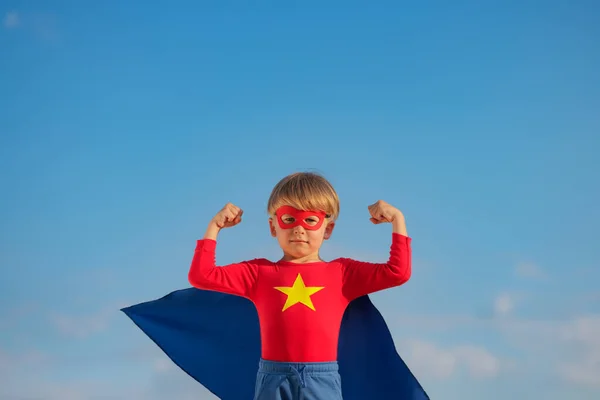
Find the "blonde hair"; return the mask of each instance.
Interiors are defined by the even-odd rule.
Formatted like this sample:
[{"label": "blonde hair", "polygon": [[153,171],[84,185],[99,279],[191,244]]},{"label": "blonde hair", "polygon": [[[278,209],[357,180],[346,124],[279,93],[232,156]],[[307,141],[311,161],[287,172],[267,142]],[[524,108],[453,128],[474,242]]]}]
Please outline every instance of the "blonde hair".
[{"label": "blonde hair", "polygon": [[278,208],[284,205],[289,205],[301,210],[317,210],[325,212],[332,220],[336,220],[339,214],[340,208],[339,199],[337,194],[332,185],[322,176],[316,173],[310,172],[297,172],[289,175],[280,180],[273,189],[268,201],[267,210],[269,215],[273,215]]}]

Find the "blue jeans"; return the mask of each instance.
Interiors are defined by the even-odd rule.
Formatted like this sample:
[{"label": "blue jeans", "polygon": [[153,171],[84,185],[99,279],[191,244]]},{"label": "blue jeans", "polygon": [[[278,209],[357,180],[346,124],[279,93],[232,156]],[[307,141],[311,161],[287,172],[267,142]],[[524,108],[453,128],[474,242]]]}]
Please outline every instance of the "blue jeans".
[{"label": "blue jeans", "polygon": [[259,363],[259,369],[257,374],[254,400],[343,400],[342,395],[341,378],[339,374],[337,362],[297,363],[275,362],[261,359]]}]

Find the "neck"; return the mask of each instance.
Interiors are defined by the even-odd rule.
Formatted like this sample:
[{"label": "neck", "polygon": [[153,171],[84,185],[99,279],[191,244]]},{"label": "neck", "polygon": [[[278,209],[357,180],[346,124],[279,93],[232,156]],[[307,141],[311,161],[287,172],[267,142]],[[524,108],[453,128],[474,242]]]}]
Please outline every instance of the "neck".
[{"label": "neck", "polygon": [[283,258],[282,256],[281,261],[291,262],[296,263],[306,263],[319,262],[323,261],[317,252],[317,253],[312,254],[300,257],[296,257],[292,255],[284,253]]}]

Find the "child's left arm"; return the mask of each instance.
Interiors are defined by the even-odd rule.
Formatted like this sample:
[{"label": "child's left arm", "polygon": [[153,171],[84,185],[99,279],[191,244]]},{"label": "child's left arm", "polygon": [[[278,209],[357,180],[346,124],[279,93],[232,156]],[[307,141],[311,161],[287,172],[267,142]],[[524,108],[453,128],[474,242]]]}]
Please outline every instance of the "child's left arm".
[{"label": "child's left arm", "polygon": [[351,300],[364,295],[404,284],[410,279],[412,266],[411,239],[408,235],[404,216],[401,211],[382,200],[368,207],[371,216],[370,220],[375,224],[392,223],[392,241],[388,263],[378,263],[362,262],[349,259],[342,259],[343,267],[343,290],[345,297]]},{"label": "child's left arm", "polygon": [[388,223],[392,223],[393,232],[404,236],[408,236],[406,227],[405,218],[402,212],[398,209],[382,200],[380,200],[368,207],[371,216],[370,220],[375,224]]}]

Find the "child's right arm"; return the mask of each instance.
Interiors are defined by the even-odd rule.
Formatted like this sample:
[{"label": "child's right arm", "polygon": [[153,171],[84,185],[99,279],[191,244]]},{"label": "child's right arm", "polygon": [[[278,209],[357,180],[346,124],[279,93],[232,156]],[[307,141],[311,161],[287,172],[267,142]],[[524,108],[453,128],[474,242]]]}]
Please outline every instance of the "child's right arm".
[{"label": "child's right arm", "polygon": [[215,253],[217,236],[222,228],[234,226],[241,222],[242,210],[231,204],[227,204],[211,221],[202,240],[198,240],[194,255],[188,275],[188,280],[192,286],[201,289],[217,291],[249,298],[253,290],[256,281],[258,269],[257,265],[250,262],[244,262],[217,267]]},{"label": "child's right arm", "polygon": [[393,228],[392,233],[392,242],[388,263],[376,263],[362,262],[349,259],[343,259],[343,292],[350,301],[358,297],[403,284],[409,280],[412,272],[412,259],[411,240],[408,236],[404,215],[401,211],[387,203],[381,200],[368,207],[373,224],[391,223]]}]

